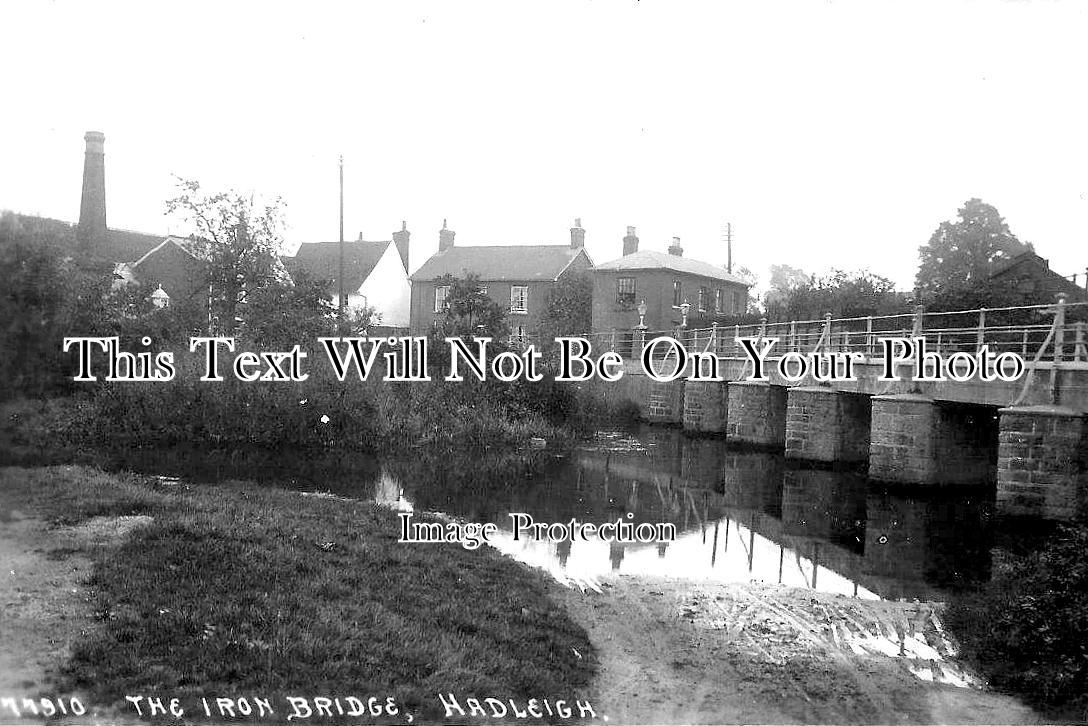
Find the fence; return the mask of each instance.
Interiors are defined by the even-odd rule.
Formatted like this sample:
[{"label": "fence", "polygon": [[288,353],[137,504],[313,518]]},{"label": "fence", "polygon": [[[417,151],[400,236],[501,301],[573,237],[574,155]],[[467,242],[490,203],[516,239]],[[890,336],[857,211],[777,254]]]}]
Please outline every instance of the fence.
[{"label": "fence", "polygon": [[666,331],[636,328],[593,333],[582,336],[591,342],[595,351],[612,350],[627,358],[639,358],[647,343],[661,336],[675,338],[689,352],[708,351],[723,357],[744,357],[738,338],[745,337],[761,340],[773,338],[778,340],[771,357],[790,351],[805,353],[828,352],[857,352],[868,358],[883,355],[882,337],[925,337],[927,349],[946,356],[957,352],[978,353],[985,345],[993,353],[1014,352],[1031,362],[1088,362],[1088,302],[1067,303],[1065,294],[1059,294],[1057,304],[945,312],[927,312],[919,306],[910,314],[833,319],[829,313],[824,319],[770,323],[765,320],[758,325],[719,326],[697,329],[682,327]]}]

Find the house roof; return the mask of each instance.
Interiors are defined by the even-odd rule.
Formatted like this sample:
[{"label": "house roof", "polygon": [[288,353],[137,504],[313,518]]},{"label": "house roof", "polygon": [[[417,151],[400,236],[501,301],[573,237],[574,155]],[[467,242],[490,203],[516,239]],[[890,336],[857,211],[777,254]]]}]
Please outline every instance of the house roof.
[{"label": "house roof", "polygon": [[433,255],[409,278],[414,281],[432,280],[448,274],[458,277],[473,274],[483,281],[554,281],[581,254],[586,254],[583,248],[573,248],[568,245],[513,245],[509,246],[454,246]]},{"label": "house roof", "polygon": [[167,237],[163,235],[157,235],[118,229],[107,229],[105,243],[101,249],[96,251],[102,257],[114,262],[134,262],[142,258],[153,249],[161,245]]},{"label": "house roof", "polygon": [[[120,262],[131,263],[139,259],[164,240],[164,236],[119,229],[108,229],[103,243],[87,251],[90,255],[115,263]],[[77,244],[77,229],[78,225],[60,220],[32,215],[12,213],[10,218],[15,224],[18,234],[49,239],[62,246],[74,251]]]},{"label": "house roof", "polygon": [[691,258],[649,250],[643,250],[598,265],[595,269],[607,271],[644,270],[655,270],[664,269],[687,273],[748,286],[753,284],[741,276],[731,273],[720,267]]},{"label": "house roof", "polygon": [[161,242],[148,251],[132,264],[132,267],[137,267],[166,245],[175,245],[195,259],[200,259],[199,241],[189,238],[184,238],[171,235],[161,240]]},{"label": "house roof", "polygon": [[[334,286],[339,284],[340,242],[314,242],[301,244],[295,256],[283,259],[288,270],[291,274],[301,269],[320,280],[330,280]],[[356,291],[362,286],[393,241],[370,241],[355,240],[344,242],[344,290]]]}]

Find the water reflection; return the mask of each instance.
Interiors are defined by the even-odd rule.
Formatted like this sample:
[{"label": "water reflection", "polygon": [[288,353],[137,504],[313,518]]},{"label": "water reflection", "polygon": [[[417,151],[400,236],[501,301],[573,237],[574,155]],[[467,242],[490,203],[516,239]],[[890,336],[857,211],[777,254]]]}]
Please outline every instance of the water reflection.
[{"label": "water reflection", "polygon": [[[310,459],[269,459],[266,452],[133,452],[114,462],[116,466],[157,474],[174,474],[205,481],[243,478],[357,498],[371,498],[395,509],[436,512],[471,522],[494,522],[501,530],[495,545],[513,557],[548,571],[561,581],[594,588],[599,578],[611,572],[721,582],[761,581],[865,598],[943,598],[943,592],[989,579],[993,492],[953,487],[898,492],[876,488],[860,474],[789,466],[781,454],[736,450],[715,439],[689,439],[675,429],[647,428],[638,431],[605,433],[565,457],[546,452],[483,452],[380,460],[348,453]],[[538,522],[612,522],[631,513],[633,523],[672,522],[678,531],[675,542],[638,544],[597,541],[538,541],[514,538],[508,514],[525,511]]]}]

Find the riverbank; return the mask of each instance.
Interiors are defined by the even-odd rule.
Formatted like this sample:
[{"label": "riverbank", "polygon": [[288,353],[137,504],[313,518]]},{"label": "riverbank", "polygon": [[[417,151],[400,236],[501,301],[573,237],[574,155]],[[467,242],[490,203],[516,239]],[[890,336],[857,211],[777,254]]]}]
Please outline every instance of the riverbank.
[{"label": "riverbank", "polygon": [[940,628],[939,605],[863,600],[786,587],[757,584],[698,584],[677,579],[613,576],[602,582],[602,593],[566,591],[561,601],[598,648],[601,671],[596,683],[602,709],[618,723],[692,724],[727,723],[952,724],[1027,724],[1047,721],[1013,698],[987,691],[960,664]]},{"label": "riverbank", "polygon": [[[111,713],[131,713],[123,697],[134,693],[176,695],[195,707],[200,695],[261,694],[283,705],[287,696],[351,695],[389,699],[418,722],[436,722],[444,715],[437,693],[518,700],[547,697],[586,698],[596,662],[593,645],[553,599],[557,588],[542,575],[490,551],[468,552],[455,545],[408,546],[397,543],[396,518],[373,505],[237,483],[208,487],[132,475],[114,475],[79,466],[0,469],[1,533],[5,571],[0,639],[6,654],[0,686],[21,695],[77,694]],[[12,659],[34,653],[30,664],[19,669]]]}]

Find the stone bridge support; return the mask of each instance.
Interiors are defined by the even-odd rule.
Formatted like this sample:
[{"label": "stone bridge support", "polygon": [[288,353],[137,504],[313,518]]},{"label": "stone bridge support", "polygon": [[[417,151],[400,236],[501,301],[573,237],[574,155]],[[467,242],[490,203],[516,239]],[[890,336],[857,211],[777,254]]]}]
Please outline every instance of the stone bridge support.
[{"label": "stone bridge support", "polygon": [[997,478],[997,509],[1004,514],[1038,516],[1053,519],[1068,520],[1085,509],[1088,498],[1085,466],[1088,443],[1088,415],[1066,408],[1054,406],[1035,406],[1000,409],[1000,439]]},{"label": "stone bridge support", "polygon": [[728,383],[728,408],[727,437],[729,441],[772,447],[783,447],[785,440],[786,416],[786,387],[744,380]]},{"label": "stone bridge support", "polygon": [[683,429],[695,433],[725,433],[727,424],[728,400],[728,391],[726,381],[685,381],[684,387]]},{"label": "stone bridge support", "polygon": [[870,440],[869,477],[878,480],[908,484],[968,483],[980,484],[993,481],[993,469],[997,456],[997,435],[993,407],[942,402],[916,394],[873,396]]},{"label": "stone bridge support", "polygon": [[787,457],[825,462],[867,462],[869,457],[871,406],[868,395],[837,391],[829,387],[812,386],[792,388],[788,390],[785,435],[785,451]]},{"label": "stone bridge support", "polygon": [[647,388],[648,398],[645,415],[646,420],[652,423],[659,423],[678,424],[682,422],[684,413],[684,390],[685,382],[682,378],[673,381],[665,382],[650,381]]}]

